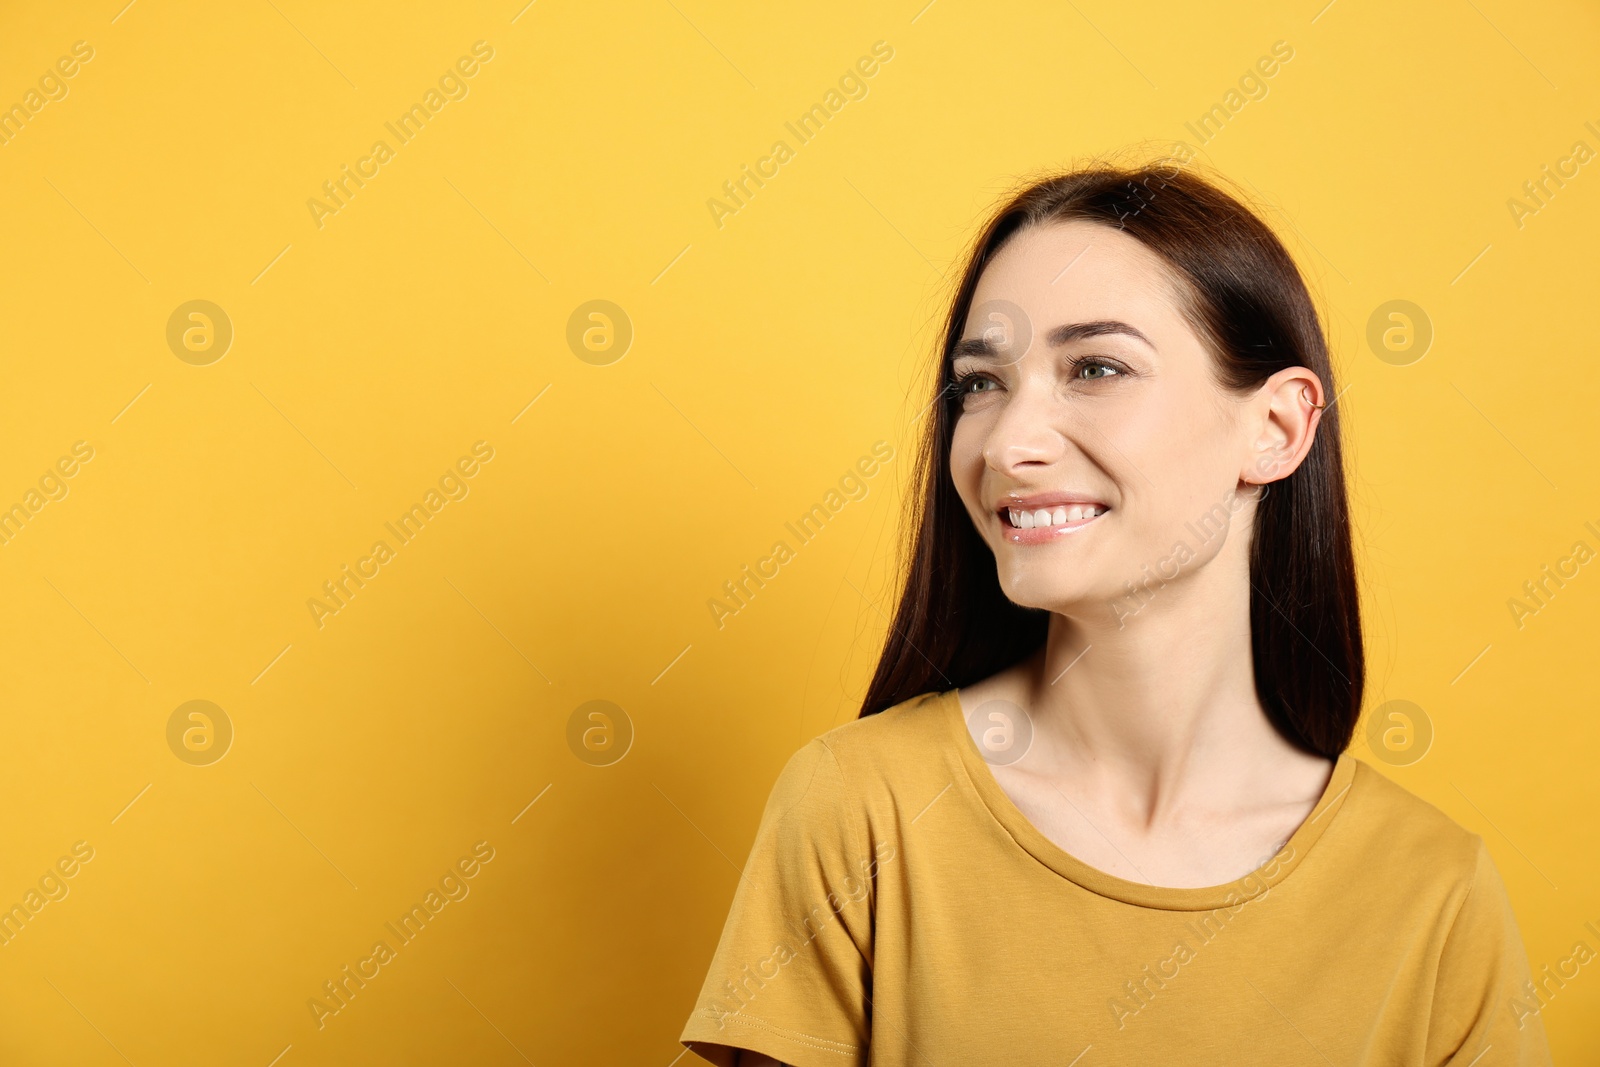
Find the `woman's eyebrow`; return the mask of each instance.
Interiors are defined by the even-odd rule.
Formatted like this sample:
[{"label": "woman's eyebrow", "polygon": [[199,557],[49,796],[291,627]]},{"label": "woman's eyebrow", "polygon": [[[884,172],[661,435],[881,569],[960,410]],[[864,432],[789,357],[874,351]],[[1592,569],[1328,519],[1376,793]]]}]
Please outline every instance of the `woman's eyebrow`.
[{"label": "woman's eyebrow", "polygon": [[[1046,344],[1051,347],[1059,347],[1075,340],[1113,334],[1123,334],[1134,338],[1155,350],[1153,343],[1140,331],[1130,324],[1117,320],[1097,320],[1087,322],[1063,324],[1052,329],[1045,335]],[[1000,359],[999,349],[986,337],[980,336],[961,340],[952,349],[951,358],[970,357],[985,359]]]}]

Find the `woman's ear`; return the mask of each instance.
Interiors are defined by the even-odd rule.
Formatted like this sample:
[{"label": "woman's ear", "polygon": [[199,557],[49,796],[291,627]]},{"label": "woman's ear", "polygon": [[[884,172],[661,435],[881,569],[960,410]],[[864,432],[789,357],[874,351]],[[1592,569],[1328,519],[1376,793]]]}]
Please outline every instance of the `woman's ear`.
[{"label": "woman's ear", "polygon": [[1239,475],[1244,484],[1263,484],[1281,480],[1297,469],[1312,445],[1322,412],[1327,406],[1320,378],[1310,369],[1298,366],[1280,370],[1265,381],[1247,406],[1246,429],[1249,435],[1246,465]]}]

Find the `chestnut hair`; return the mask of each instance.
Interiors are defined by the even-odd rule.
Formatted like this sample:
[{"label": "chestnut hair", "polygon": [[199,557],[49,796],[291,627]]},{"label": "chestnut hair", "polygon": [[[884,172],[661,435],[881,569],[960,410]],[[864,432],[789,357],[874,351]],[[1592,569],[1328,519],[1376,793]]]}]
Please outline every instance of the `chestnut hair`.
[{"label": "chestnut hair", "polygon": [[[1317,373],[1329,395],[1336,395],[1325,334],[1305,282],[1286,249],[1262,220],[1216,184],[1167,161],[1135,167],[1098,164],[1034,182],[1004,202],[973,244],[943,330],[943,348],[928,418],[918,448],[904,522],[912,535],[905,577],[892,624],[859,714],[864,717],[926,692],[970,685],[1026,658],[1046,641],[1049,611],[1016,605],[1001,590],[993,554],[975,528],[952,483],[948,457],[961,398],[949,388],[951,351],[962,335],[981,272],[1007,239],[1028,227],[1081,219],[1122,230],[1161,256],[1180,280],[1182,311],[1213,355],[1216,377],[1228,391],[1247,392],[1284,367],[1303,366]],[[1364,681],[1364,653],[1337,410],[1330,401],[1304,461],[1259,500],[1249,552],[1251,642],[1256,689],[1272,725],[1298,749],[1332,759],[1348,746],[1359,715]]]}]

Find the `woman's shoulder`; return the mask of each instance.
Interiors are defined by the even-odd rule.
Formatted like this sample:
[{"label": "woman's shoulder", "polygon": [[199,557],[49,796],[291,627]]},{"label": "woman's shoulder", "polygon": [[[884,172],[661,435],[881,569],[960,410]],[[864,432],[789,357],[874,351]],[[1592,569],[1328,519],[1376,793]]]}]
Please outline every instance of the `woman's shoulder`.
[{"label": "woman's shoulder", "polygon": [[862,763],[891,757],[899,763],[909,755],[947,750],[951,733],[949,719],[951,713],[949,702],[956,698],[953,691],[928,691],[906,699],[881,711],[838,724],[817,736],[815,740],[828,748],[839,759]]},{"label": "woman's shoulder", "polygon": [[1460,824],[1449,814],[1370,764],[1347,754],[1355,765],[1350,790],[1348,817],[1340,819],[1357,845],[1380,865],[1403,865],[1408,871],[1425,872],[1431,877],[1469,883],[1475,879],[1488,853],[1481,835]]},{"label": "woman's shoulder", "polygon": [[953,758],[951,716],[960,713],[952,709],[954,691],[926,691],[883,710],[838,724],[813,737],[790,758],[795,769],[827,764],[854,790],[865,790],[876,784],[894,784],[938,774]]},{"label": "woman's shoulder", "polygon": [[786,833],[831,837],[845,832],[844,826],[871,822],[875,814],[894,808],[897,797],[921,795],[930,781],[942,787],[952,781],[953,748],[948,717],[954,713],[945,701],[955,699],[952,693],[925,692],[877,713],[839,724],[808,740],[790,755],[771,789],[764,818]]}]

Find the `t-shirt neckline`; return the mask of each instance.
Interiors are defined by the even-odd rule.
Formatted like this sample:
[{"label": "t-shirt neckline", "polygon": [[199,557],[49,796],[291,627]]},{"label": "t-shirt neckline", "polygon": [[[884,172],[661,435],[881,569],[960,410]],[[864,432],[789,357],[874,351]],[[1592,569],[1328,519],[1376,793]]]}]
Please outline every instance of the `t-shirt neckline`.
[{"label": "t-shirt neckline", "polygon": [[1255,870],[1237,880],[1213,886],[1188,888],[1158,886],[1125,880],[1085,863],[1049,839],[1025,816],[999,784],[966,727],[957,690],[953,688],[938,694],[967,778],[991,815],[1022,849],[1053,872],[1094,893],[1137,906],[1166,910],[1197,911],[1236,905],[1281,883],[1304,861],[1315,843],[1336,820],[1355,776],[1355,760],[1347,753],[1340,754],[1318,803],[1275,855]]}]

